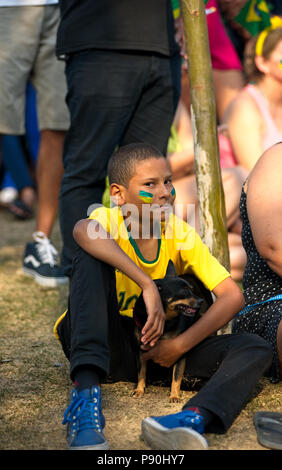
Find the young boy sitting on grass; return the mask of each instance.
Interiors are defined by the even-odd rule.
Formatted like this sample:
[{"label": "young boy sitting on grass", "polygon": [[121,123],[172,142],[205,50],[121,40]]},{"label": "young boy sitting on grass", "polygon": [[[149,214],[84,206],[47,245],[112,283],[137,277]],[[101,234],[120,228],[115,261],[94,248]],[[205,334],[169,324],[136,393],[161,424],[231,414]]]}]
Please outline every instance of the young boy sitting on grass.
[{"label": "young boy sitting on grass", "polygon": [[[132,315],[134,303],[141,292],[145,302],[148,318],[142,332],[142,340],[145,357],[166,368],[171,367],[181,356],[186,355],[186,372],[191,376],[209,379],[199,392],[188,401],[179,413],[165,416],[149,417],[143,420],[142,431],[146,444],[157,449],[203,449],[208,447],[206,439],[201,435],[205,432],[225,432],[238,414],[253,391],[258,381],[271,364],[272,355],[271,346],[256,335],[246,334],[210,336],[229,322],[244,305],[243,295],[224,267],[212,256],[193,228],[172,214],[174,193],[168,161],[158,150],[146,144],[131,144],[116,151],[111,158],[108,169],[111,196],[116,206],[109,209],[102,206],[94,210],[88,219],[81,220],[76,224],[73,234],[78,246],[73,262],[73,270],[70,287],[69,307],[67,313],[58,320],[55,329],[70,363],[70,375],[75,385],[70,404],[65,413],[63,422],[68,424],[68,446],[72,449],[108,449],[109,445],[104,436],[105,419],[102,412],[101,397],[101,383],[109,374],[116,380],[136,380],[137,374],[134,354],[130,349],[130,340],[124,325],[126,321],[133,322]],[[216,300],[202,317],[187,330],[176,338],[157,341],[163,333],[165,316],[157,287],[152,279],[164,278],[169,260],[173,261],[178,275],[193,272],[215,296]]]}]

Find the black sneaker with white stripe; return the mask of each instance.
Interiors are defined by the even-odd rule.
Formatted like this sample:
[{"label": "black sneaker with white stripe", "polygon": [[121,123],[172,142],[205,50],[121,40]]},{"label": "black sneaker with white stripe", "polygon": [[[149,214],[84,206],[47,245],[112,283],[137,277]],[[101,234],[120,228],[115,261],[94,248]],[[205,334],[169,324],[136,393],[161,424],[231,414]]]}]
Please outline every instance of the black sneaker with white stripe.
[{"label": "black sneaker with white stripe", "polygon": [[23,259],[23,265],[22,270],[24,274],[30,277],[33,277],[38,284],[48,287],[57,287],[68,282],[68,277],[65,276],[62,269],[58,264],[57,259],[58,255],[57,251],[45,234],[41,232],[34,232],[33,237],[34,241],[27,243]]}]

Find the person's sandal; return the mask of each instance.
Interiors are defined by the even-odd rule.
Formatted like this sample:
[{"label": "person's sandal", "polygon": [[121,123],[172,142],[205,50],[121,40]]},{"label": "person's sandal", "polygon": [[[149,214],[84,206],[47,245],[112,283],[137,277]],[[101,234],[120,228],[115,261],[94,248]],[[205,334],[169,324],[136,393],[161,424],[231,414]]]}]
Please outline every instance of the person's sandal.
[{"label": "person's sandal", "polygon": [[254,423],[257,433],[258,442],[263,446],[271,449],[282,450],[282,413],[274,412],[256,412],[254,415]]},{"label": "person's sandal", "polygon": [[16,217],[22,220],[32,219],[33,215],[34,215],[32,210],[20,199],[17,199],[10,204],[9,204],[8,208],[11,213]]}]

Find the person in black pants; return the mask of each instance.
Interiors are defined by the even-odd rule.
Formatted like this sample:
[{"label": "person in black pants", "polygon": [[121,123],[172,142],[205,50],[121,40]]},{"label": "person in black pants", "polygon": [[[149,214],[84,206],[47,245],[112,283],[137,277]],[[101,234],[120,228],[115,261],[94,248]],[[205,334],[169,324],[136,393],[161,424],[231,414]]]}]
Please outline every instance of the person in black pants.
[{"label": "person in black pants", "polygon": [[173,120],[180,94],[181,66],[180,48],[175,39],[175,30],[171,0],[119,0],[60,0],[61,18],[57,39],[57,56],[66,61],[67,92],[67,103],[70,111],[71,125],[66,137],[63,156],[64,164],[64,173],[60,192],[59,215],[63,244],[61,260],[66,275],[70,274],[75,243],[72,234],[75,223],[83,217],[88,216],[89,205],[101,202],[105,184],[107,164],[112,153],[116,147],[133,142],[149,142],[165,154]]},{"label": "person in black pants", "polygon": [[[167,226],[163,225],[159,237],[137,237],[135,228],[155,227],[155,216],[159,216],[159,222],[165,221],[166,213],[173,206],[174,194],[168,162],[157,149],[145,144],[133,144],[121,148],[115,152],[109,163],[109,178],[111,194],[117,205],[110,209],[101,206],[93,211],[88,219],[81,220],[75,225],[74,236],[77,243],[71,279],[68,311],[56,322],[55,331],[70,362],[70,375],[75,385],[72,395],[71,403],[65,412],[64,423],[68,425],[68,444],[71,449],[107,449],[108,445],[103,432],[105,421],[102,411],[100,385],[109,374],[112,380],[127,380],[136,381],[137,375],[134,352],[132,348],[130,328],[133,324],[132,311],[134,303],[130,301],[142,293],[148,316],[147,322],[142,330],[142,340],[145,358],[150,359],[167,370],[182,356],[186,356],[186,373],[209,380],[191,400],[186,403],[180,413],[162,417],[145,418],[142,424],[143,435],[149,446],[160,449],[204,449],[208,447],[202,432],[226,432],[252,393],[259,379],[270,366],[272,359],[271,345],[257,335],[247,334],[210,336],[232,319],[244,304],[242,292],[225,269],[210,253],[192,227],[171,214]],[[216,295],[216,300],[202,317],[187,330],[175,338],[158,340],[162,334],[165,316],[157,287],[152,279],[164,277],[169,260],[173,261],[180,275],[191,271]],[[144,192],[151,195],[149,218],[145,215],[142,199]],[[132,216],[129,225],[127,212],[129,204],[137,209],[137,217]]]}]

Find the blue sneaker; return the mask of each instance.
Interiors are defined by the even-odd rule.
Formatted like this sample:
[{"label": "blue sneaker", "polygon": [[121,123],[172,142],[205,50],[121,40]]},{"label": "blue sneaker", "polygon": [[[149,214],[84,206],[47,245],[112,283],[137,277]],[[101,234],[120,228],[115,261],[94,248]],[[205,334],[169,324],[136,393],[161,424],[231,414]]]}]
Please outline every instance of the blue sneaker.
[{"label": "blue sneaker", "polygon": [[64,418],[62,424],[67,424],[67,428],[68,448],[71,450],[106,450],[110,448],[104,436],[103,431],[105,424],[105,419],[102,412],[101,403],[101,394],[100,387],[95,387],[95,386],[90,389],[85,389],[79,392],[74,389],[71,394],[72,401],[64,414]]},{"label": "blue sneaker", "polygon": [[208,448],[208,444],[206,440],[202,435],[204,428],[203,420],[202,416],[192,411],[184,410],[178,413],[157,417],[151,417],[145,418],[142,422],[142,434],[147,445],[153,449],[158,450],[203,450]]},{"label": "blue sneaker", "polygon": [[58,254],[57,251],[45,234],[41,232],[35,232],[33,235],[33,241],[28,243],[25,250],[22,269],[23,273],[28,276],[33,277],[36,282],[40,285],[48,287],[55,287],[62,284],[66,284],[69,278],[65,276],[62,269],[58,264],[57,259]]}]

